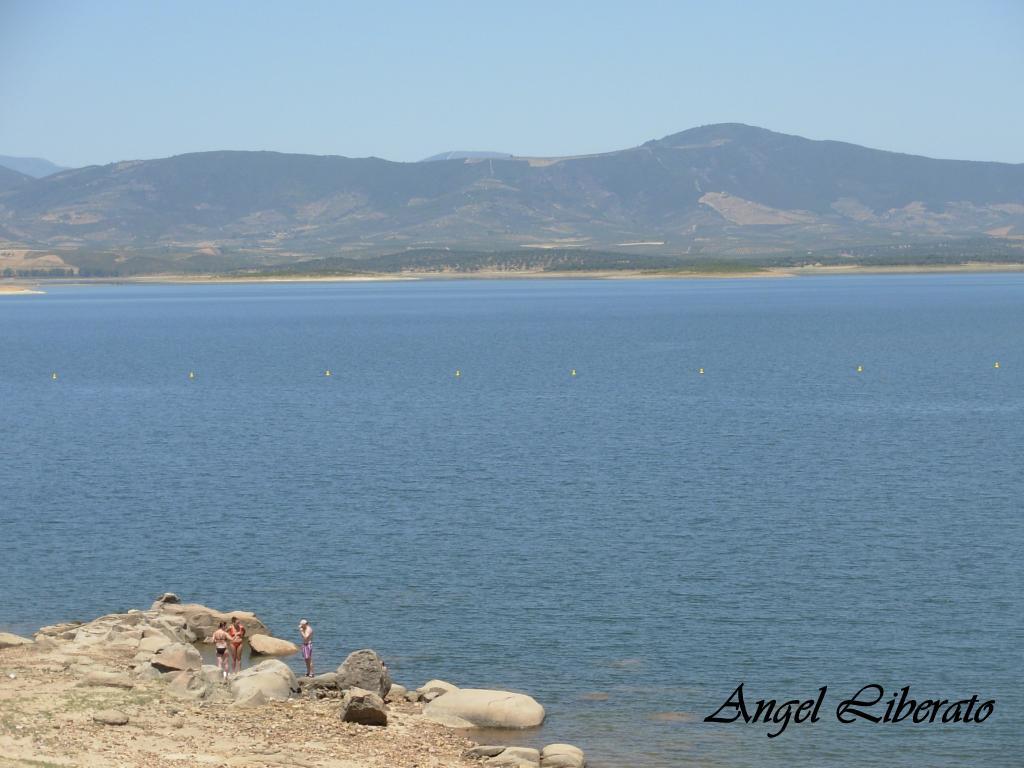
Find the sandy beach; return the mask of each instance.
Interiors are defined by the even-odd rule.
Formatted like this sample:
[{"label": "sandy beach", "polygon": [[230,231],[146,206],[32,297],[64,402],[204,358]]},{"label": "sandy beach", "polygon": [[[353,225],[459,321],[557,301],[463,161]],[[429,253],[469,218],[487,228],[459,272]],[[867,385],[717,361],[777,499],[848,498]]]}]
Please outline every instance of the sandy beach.
[{"label": "sandy beach", "polygon": [[0,284],[0,296],[11,295],[22,295],[41,294],[45,292],[37,290],[29,286],[17,284]]}]

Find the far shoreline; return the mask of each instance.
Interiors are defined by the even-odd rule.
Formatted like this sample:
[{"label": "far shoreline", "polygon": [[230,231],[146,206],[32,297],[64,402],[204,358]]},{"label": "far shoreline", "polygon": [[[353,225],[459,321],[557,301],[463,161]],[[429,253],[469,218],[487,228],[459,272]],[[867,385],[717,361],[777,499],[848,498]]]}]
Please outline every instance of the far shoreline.
[{"label": "far shoreline", "polygon": [[1024,274],[1024,263],[973,262],[964,264],[908,265],[812,265],[796,267],[771,267],[731,270],[580,270],[558,271],[523,270],[480,270],[468,272],[442,271],[412,271],[389,273],[318,275],[255,274],[247,275],[203,274],[190,275],[168,274],[98,277],[37,278],[30,283],[0,283],[0,296],[11,296],[41,294],[40,285],[116,285],[131,284],[146,285],[350,283],[497,280],[722,280],[745,279],[786,279],[803,277],[861,275],[992,274]]}]

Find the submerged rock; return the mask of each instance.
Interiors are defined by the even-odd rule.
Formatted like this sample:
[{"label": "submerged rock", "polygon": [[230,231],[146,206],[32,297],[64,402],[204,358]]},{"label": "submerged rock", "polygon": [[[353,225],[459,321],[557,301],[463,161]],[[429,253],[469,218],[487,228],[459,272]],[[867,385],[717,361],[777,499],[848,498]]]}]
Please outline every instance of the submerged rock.
[{"label": "submerged rock", "polygon": [[478,689],[459,689],[445,694],[427,704],[423,711],[426,718],[434,722],[453,728],[500,728],[519,729],[542,725],[545,717],[544,708],[529,695],[498,690]]}]

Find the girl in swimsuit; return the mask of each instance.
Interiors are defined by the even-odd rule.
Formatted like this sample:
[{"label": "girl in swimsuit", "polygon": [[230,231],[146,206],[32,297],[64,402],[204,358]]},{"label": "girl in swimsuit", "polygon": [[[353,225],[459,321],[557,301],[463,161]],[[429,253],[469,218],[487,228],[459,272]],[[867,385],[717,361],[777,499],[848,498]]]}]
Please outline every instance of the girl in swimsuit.
[{"label": "girl in swimsuit", "polygon": [[228,633],[226,630],[227,622],[221,621],[218,628],[214,633],[212,638],[216,648],[217,660],[217,666],[221,670],[223,679],[227,679],[229,671],[229,663],[226,655],[229,637]]},{"label": "girl in swimsuit", "polygon": [[234,673],[240,671],[241,667],[242,646],[244,642],[246,631],[244,626],[239,623],[237,617],[231,617],[231,625],[227,631],[231,645],[233,668]]}]

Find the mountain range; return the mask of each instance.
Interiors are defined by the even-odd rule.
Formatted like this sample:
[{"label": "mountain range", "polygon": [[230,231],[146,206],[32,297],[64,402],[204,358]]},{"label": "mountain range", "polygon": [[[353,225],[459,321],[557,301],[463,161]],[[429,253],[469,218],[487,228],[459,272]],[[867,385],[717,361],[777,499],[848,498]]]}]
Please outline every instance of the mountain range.
[{"label": "mountain range", "polygon": [[753,260],[799,254],[909,248],[921,252],[955,243],[974,243],[982,254],[1003,253],[1024,261],[1024,165],[936,159],[871,149],[838,141],[816,141],[740,124],[702,126],[621,151],[566,157],[525,157],[473,152],[448,153],[413,164],[379,159],[231,151],[208,152],[59,171],[38,179],[0,167],[0,269],[13,258],[25,270],[35,259],[85,272],[222,271],[306,264],[330,257],[351,265],[397,253],[390,263],[402,265],[402,253],[438,254],[431,264],[444,269],[445,253],[596,252],[619,255],[622,262],[716,259]]}]

